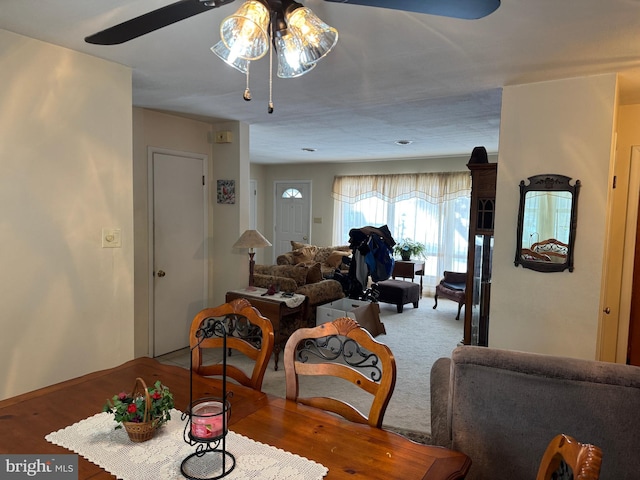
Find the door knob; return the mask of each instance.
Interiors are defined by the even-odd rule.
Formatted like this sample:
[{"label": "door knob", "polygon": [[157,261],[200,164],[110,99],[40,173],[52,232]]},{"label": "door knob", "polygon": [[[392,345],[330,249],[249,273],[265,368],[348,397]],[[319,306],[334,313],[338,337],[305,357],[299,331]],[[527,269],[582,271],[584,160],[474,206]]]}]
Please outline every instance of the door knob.
[{"label": "door knob", "polygon": [[610,315],[611,309],[608,307],[606,307],[603,311],[604,313],[608,315],[609,313]]},{"label": "door knob", "polygon": [[157,276],[160,277],[164,277],[166,274],[163,270],[160,270],[157,272]]}]

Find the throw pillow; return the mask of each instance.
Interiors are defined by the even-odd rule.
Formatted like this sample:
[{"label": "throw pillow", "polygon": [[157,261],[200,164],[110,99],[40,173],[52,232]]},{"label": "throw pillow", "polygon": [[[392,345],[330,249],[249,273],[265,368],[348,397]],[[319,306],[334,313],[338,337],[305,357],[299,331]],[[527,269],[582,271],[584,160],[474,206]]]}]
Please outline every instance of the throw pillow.
[{"label": "throw pillow", "polygon": [[320,282],[323,278],[321,268],[321,264],[318,262],[308,266],[306,281],[307,284],[311,284]]},{"label": "throw pillow", "polygon": [[333,268],[338,268],[342,264],[344,256],[350,256],[350,252],[340,251],[334,251],[330,253],[326,260],[325,263]]},{"label": "throw pillow", "polygon": [[295,264],[304,263],[313,261],[318,250],[318,247],[310,245],[308,245],[293,252],[294,260]]},{"label": "throw pillow", "polygon": [[309,246],[309,244],[302,243],[294,241],[290,241],[292,249],[293,250],[297,250],[306,246]]}]

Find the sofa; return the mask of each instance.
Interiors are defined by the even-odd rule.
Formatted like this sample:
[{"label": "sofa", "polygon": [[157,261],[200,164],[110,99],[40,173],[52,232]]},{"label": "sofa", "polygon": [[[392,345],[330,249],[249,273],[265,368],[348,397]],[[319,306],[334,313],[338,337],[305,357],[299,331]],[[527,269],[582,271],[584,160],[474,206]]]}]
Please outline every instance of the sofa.
[{"label": "sofa", "polygon": [[348,260],[353,255],[349,245],[335,246],[327,246],[323,247],[291,241],[292,251],[279,255],[276,260],[277,265],[285,265],[312,264],[319,263],[322,274],[324,278],[332,278],[336,270],[345,273],[349,271]]},{"label": "sofa", "polygon": [[316,306],[337,300],[344,297],[342,286],[338,281],[331,279],[324,279],[318,262],[313,264],[281,265],[254,265],[254,283],[255,287],[268,288],[274,285],[277,290],[284,292],[291,292],[306,296],[308,300],[307,305],[307,312],[304,319],[304,325],[296,325],[295,328],[310,326],[315,326]]},{"label": "sofa", "polygon": [[498,478],[528,480],[535,480],[538,467],[547,445],[559,433],[568,434],[580,442],[594,444],[604,451],[600,480],[628,480],[640,478],[640,368],[634,366],[472,346],[463,346],[455,349],[450,358],[439,358],[431,368],[431,443],[465,452],[473,462],[466,480],[493,480]]}]

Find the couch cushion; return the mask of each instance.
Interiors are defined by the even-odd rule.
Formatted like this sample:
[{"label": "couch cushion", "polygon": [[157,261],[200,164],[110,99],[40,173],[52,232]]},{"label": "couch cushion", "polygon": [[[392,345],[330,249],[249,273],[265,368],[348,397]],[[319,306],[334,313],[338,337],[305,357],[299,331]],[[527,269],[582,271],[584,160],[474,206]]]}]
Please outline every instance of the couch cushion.
[{"label": "couch cushion", "polygon": [[290,278],[256,273],[254,276],[254,286],[261,288],[268,288],[272,285],[276,285],[279,291],[286,292],[295,292],[298,288],[298,286],[294,280]]},{"label": "couch cushion", "polygon": [[321,268],[321,264],[319,262],[315,262],[308,265],[306,280],[306,284],[311,284],[316,283],[322,280],[323,276]]},{"label": "couch cushion", "polygon": [[254,270],[255,273],[265,275],[269,275],[275,277],[282,277],[289,278],[296,282],[298,287],[306,284],[307,269],[291,265],[255,265]]},{"label": "couch cushion", "polygon": [[324,264],[326,264],[327,258],[335,251],[342,251],[347,252],[344,254],[350,254],[351,251],[348,246],[330,246],[326,247],[320,247],[315,257],[315,260]]},{"label": "couch cushion", "polygon": [[314,260],[317,252],[318,252],[318,246],[309,245],[293,251],[294,262],[295,264],[304,263],[310,262]]},{"label": "couch cushion", "polygon": [[333,250],[328,256],[325,261],[326,264],[334,268],[338,268],[343,262],[343,257],[350,256],[350,252],[347,252],[339,250]]}]

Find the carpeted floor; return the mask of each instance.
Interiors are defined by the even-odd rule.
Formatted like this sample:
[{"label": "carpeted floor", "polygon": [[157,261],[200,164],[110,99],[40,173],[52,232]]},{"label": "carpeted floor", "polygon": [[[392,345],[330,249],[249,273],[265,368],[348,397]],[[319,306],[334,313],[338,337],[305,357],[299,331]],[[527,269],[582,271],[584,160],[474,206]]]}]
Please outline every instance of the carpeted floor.
[{"label": "carpeted floor", "polygon": [[[394,353],[397,366],[397,377],[396,386],[385,416],[384,427],[403,434],[416,441],[428,443],[430,428],[430,403],[429,378],[431,366],[437,358],[450,355],[452,351],[463,338],[463,320],[456,321],[457,304],[446,300],[440,301],[437,311],[432,309],[434,299],[425,297],[420,302],[419,308],[415,309],[410,305],[406,305],[403,313],[398,314],[394,305],[380,303],[381,319],[388,333],[377,336],[377,340],[388,345]],[[317,381],[309,383],[301,383],[301,390],[307,388],[310,395],[316,392],[338,391],[339,398],[349,398],[355,406],[367,410],[370,403],[370,396],[349,385],[345,385],[337,381],[323,381],[320,385]],[[285,395],[284,369],[280,358],[279,370],[274,372],[272,359],[266,374],[263,384],[263,391],[281,397]],[[189,368],[189,359],[188,350],[184,349],[158,358],[162,362]],[[229,363],[240,365],[247,362],[245,358],[235,355],[228,359]]]}]

